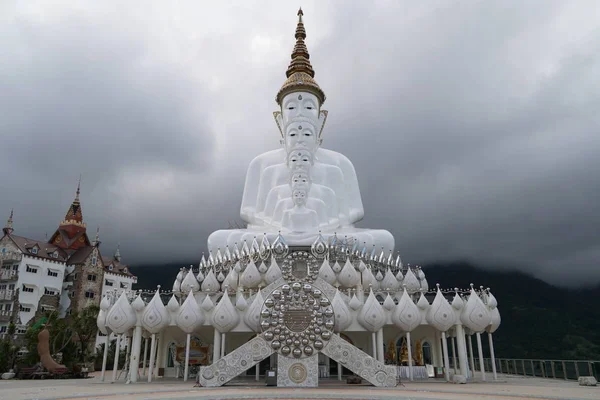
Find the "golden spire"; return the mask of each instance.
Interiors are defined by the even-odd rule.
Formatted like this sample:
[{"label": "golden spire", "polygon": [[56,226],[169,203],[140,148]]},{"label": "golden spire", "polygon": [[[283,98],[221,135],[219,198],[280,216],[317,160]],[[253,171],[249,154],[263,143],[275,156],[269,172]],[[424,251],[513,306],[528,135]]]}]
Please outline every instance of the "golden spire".
[{"label": "golden spire", "polygon": [[310,57],[305,43],[306,33],[302,19],[303,15],[301,7],[297,14],[299,18],[295,34],[296,42],[291,57],[291,61],[286,73],[287,79],[277,94],[276,99],[277,103],[280,104],[284,96],[292,92],[303,91],[307,91],[316,95],[322,104],[325,100],[325,95],[315,80],[313,79],[315,74],[310,62]]}]

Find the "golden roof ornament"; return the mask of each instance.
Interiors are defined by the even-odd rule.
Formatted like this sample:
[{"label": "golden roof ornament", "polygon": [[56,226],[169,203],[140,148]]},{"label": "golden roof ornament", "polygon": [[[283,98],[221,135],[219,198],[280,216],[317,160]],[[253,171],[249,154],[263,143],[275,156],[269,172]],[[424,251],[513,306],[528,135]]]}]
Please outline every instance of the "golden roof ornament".
[{"label": "golden roof ornament", "polygon": [[281,105],[283,98],[288,94],[293,92],[304,91],[312,93],[318,98],[322,105],[327,97],[314,79],[315,74],[309,60],[310,56],[305,43],[306,33],[302,18],[304,13],[300,7],[298,14],[299,18],[295,34],[296,42],[291,57],[291,61],[286,73],[287,79],[278,92],[276,98],[276,102]]}]

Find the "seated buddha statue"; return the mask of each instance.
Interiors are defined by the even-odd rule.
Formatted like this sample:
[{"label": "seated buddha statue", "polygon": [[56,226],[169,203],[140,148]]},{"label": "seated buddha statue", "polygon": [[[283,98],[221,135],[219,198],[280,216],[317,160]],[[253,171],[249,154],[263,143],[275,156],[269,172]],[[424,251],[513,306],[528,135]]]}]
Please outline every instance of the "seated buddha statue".
[{"label": "seated buddha statue", "polygon": [[[323,236],[344,235],[370,247],[374,245],[387,251],[394,249],[394,238],[388,231],[357,228],[353,225],[363,219],[364,211],[355,169],[349,159],[340,153],[322,148],[322,132],[327,116],[327,111],[320,109],[325,100],[325,94],[314,79],[314,72],[310,63],[308,51],[304,42],[306,35],[300,10],[296,34],[296,41],[291,62],[286,73],[287,79],[275,98],[281,110],[274,113],[278,127],[282,136],[281,148],[263,153],[251,161],[247,172],[241,205],[240,216],[247,224],[247,229],[218,230],[210,235],[208,241],[209,250],[240,244],[245,240],[249,241],[264,234],[272,240],[289,225],[295,211],[315,215],[307,210],[315,211],[317,220],[312,221],[304,231],[295,228],[283,235],[290,245],[311,245],[321,232]],[[293,193],[290,188],[290,179],[300,171],[308,171],[312,187],[307,193],[302,207],[297,207],[293,200]]]},{"label": "seated buddha statue", "polygon": [[265,206],[264,216],[266,221],[274,226],[281,226],[282,233],[287,233],[283,220],[284,213],[295,207],[295,203],[292,192],[294,188],[307,191],[306,208],[315,211],[318,217],[315,229],[320,230],[326,230],[339,226],[337,206],[335,194],[330,188],[320,185],[312,184],[309,173],[304,171],[299,171],[293,173],[289,184],[280,185],[273,188],[269,192]]}]

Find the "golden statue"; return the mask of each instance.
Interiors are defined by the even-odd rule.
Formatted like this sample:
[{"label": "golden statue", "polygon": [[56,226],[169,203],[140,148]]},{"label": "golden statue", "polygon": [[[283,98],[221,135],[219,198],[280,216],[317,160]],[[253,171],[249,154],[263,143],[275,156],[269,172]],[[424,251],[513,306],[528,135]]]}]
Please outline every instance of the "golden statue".
[{"label": "golden statue", "polygon": [[415,344],[416,356],[416,365],[420,366],[424,366],[423,351],[422,344],[420,340],[417,340]]},{"label": "golden statue", "polygon": [[385,356],[385,360],[387,364],[394,364],[394,366],[397,362],[397,349],[395,341],[391,340],[387,346],[387,350]]},{"label": "golden statue", "polygon": [[401,344],[400,359],[400,365],[408,365],[409,358],[408,357],[408,350],[406,337],[403,337],[402,340]]}]

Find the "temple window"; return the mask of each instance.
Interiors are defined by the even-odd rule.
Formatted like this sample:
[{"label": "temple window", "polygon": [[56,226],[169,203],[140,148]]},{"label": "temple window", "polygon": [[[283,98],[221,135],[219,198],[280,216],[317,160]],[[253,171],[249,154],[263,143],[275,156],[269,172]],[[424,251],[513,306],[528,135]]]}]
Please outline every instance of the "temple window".
[{"label": "temple window", "polygon": [[98,277],[94,274],[88,274],[87,279],[89,281],[95,282],[97,278]]},{"label": "temple window", "polygon": [[432,355],[431,346],[428,342],[424,342],[422,346],[424,363],[427,364],[433,364],[432,359]]},{"label": "temple window", "polygon": [[97,264],[97,257],[95,256],[93,256],[91,261],[91,265],[94,266],[98,265]]},{"label": "temple window", "polygon": [[93,299],[95,297],[95,293],[91,291],[86,291],[85,293],[85,297],[91,299]]}]

